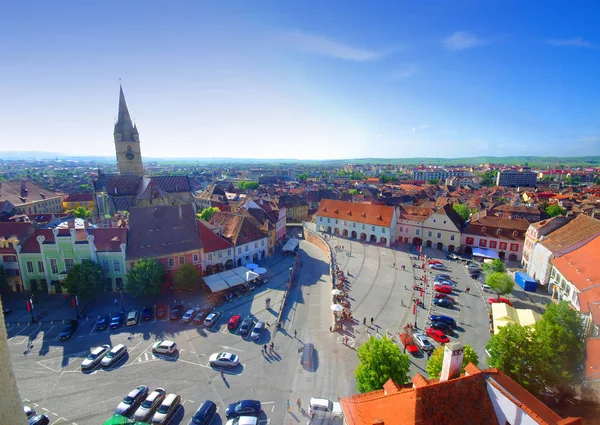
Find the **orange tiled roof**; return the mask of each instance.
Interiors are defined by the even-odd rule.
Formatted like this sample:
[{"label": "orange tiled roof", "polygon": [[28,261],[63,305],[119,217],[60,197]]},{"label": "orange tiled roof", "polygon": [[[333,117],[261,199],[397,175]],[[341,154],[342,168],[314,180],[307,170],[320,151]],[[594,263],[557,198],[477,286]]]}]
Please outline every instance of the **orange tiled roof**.
[{"label": "orange tiled roof", "polygon": [[596,285],[600,285],[600,270],[597,265],[600,264],[600,235],[586,244],[579,248],[558,258],[550,260],[554,265],[567,280],[576,286],[579,291],[584,291]]},{"label": "orange tiled roof", "polygon": [[385,227],[389,227],[393,225],[394,207],[349,202],[333,200],[321,200],[318,210],[316,215],[331,218],[344,220],[373,225]]},{"label": "orange tiled roof", "polygon": [[600,221],[582,214],[578,216],[570,222],[562,227],[549,234],[547,238],[539,243],[554,253],[565,249],[588,238],[600,233]]}]

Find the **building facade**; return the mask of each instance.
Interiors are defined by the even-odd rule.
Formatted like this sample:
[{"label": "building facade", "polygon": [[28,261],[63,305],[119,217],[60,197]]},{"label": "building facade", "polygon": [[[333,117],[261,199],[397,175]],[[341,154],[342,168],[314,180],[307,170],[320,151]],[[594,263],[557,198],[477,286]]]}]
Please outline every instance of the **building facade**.
[{"label": "building facade", "polygon": [[30,223],[22,223],[0,222],[0,264],[6,273],[7,281],[7,290],[11,292],[21,292],[23,289],[23,283],[18,258],[17,247],[24,238],[26,238],[29,232],[33,231],[33,225]]},{"label": "building facade", "polygon": [[436,209],[410,206],[399,206],[397,209],[397,216],[396,231],[398,242],[407,243],[454,252],[460,247],[461,233],[463,221],[453,209],[452,204],[445,204],[444,206]]},{"label": "building facade", "polygon": [[541,240],[541,238],[546,236],[569,222],[569,218],[562,216],[558,216],[550,219],[539,221],[540,222],[530,224],[525,236],[525,241],[523,251],[522,264],[525,269],[528,269],[534,246]]},{"label": "building facade", "polygon": [[498,172],[496,182],[496,186],[519,187],[535,187],[537,184],[537,175],[529,169],[524,167],[520,170],[503,170]]},{"label": "building facade", "polygon": [[0,182],[0,199],[3,201],[9,201],[19,212],[30,215],[48,213],[63,213],[63,207],[62,202],[63,196],[45,189],[27,180],[23,179],[19,182],[9,182],[11,181]]},{"label": "building facade", "polygon": [[95,206],[94,195],[91,193],[81,193],[79,194],[73,194],[66,196],[63,200],[63,209],[66,211],[75,209],[81,207],[91,211],[95,211]]},{"label": "building facade", "polygon": [[396,211],[394,207],[356,203],[333,200],[321,200],[318,210],[315,214],[318,231],[371,243],[378,243],[388,247],[396,239]]}]

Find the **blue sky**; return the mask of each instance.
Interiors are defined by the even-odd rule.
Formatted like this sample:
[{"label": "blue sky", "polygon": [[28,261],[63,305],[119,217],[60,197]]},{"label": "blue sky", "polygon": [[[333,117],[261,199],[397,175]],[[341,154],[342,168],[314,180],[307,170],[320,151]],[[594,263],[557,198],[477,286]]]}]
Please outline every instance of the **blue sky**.
[{"label": "blue sky", "polygon": [[600,2],[496,1],[277,1],[168,2],[138,1],[5,1],[0,10],[0,151],[37,150],[84,155],[113,155],[112,135],[121,78],[131,114],[139,128],[143,157],[229,157],[317,159],[371,157],[455,157],[489,155],[600,155]]}]

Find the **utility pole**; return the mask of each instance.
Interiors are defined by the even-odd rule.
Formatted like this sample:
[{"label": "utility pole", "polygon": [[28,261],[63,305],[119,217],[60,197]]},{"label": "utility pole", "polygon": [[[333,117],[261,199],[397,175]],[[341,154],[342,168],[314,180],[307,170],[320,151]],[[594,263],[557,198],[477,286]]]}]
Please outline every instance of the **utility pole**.
[{"label": "utility pole", "polygon": [[35,317],[33,312],[34,306],[33,301],[33,297],[29,295],[26,295],[25,300],[27,309],[30,313],[31,315],[31,319],[32,323],[35,323],[36,322]]},{"label": "utility pole", "polygon": [[76,319],[79,319],[78,304],[78,299],[76,295],[72,295],[72,305],[75,310],[76,314]]}]

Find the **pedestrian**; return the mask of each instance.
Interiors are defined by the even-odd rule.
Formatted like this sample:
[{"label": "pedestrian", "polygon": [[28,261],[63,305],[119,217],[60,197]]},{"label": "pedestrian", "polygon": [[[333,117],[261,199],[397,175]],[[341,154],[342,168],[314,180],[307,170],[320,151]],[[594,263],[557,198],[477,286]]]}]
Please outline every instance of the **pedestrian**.
[{"label": "pedestrian", "polygon": [[267,352],[267,344],[264,344],[264,351],[266,355]]},{"label": "pedestrian", "polygon": [[395,268],[395,264],[396,264],[394,261],[392,268]]},{"label": "pedestrian", "polygon": [[348,336],[345,336],[345,345],[348,345]]},{"label": "pedestrian", "polygon": [[225,380],[225,375],[223,371],[221,371],[220,374],[222,379]]},{"label": "pedestrian", "polygon": [[271,342],[270,345],[270,349],[272,353],[274,350],[274,342]]},{"label": "pedestrian", "polygon": [[288,412],[290,412],[290,404],[289,400],[290,399],[286,400],[286,407]]},{"label": "pedestrian", "polygon": [[296,402],[298,409],[298,410],[302,410],[301,407],[301,401],[300,397],[298,397]]},{"label": "pedestrian", "polygon": [[371,322],[372,325],[374,323],[374,319],[372,316],[370,320]]},{"label": "pedestrian", "polygon": [[363,325],[367,326],[366,325],[366,317],[364,317],[363,320]]},{"label": "pedestrian", "polygon": [[297,336],[297,330],[294,330],[294,338],[298,337]]}]

